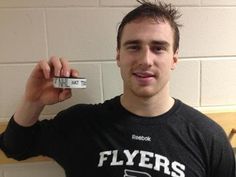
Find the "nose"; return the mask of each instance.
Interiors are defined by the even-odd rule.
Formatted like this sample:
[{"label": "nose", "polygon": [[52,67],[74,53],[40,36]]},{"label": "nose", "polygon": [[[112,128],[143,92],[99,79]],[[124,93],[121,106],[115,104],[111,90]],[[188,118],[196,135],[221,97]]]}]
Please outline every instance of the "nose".
[{"label": "nose", "polygon": [[149,47],[145,47],[142,51],[139,62],[139,65],[143,67],[144,68],[148,68],[152,66],[153,64],[153,57],[154,57],[152,52]]}]

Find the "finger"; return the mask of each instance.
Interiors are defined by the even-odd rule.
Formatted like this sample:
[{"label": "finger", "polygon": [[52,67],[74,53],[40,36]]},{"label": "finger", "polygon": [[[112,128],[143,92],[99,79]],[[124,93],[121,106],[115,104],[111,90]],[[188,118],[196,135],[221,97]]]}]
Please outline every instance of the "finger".
[{"label": "finger", "polygon": [[51,70],[49,65],[46,59],[41,59],[43,60],[40,60],[37,66],[38,68],[39,66],[39,69],[43,71],[43,74],[46,79],[50,79],[50,74]]},{"label": "finger", "polygon": [[72,95],[71,89],[63,89],[63,91],[59,93],[59,102],[61,102],[65,100],[70,98]]},{"label": "finger", "polygon": [[70,77],[70,69],[69,65],[68,60],[64,58],[60,58],[60,60],[62,67],[61,72],[61,76],[68,77]]},{"label": "finger", "polygon": [[61,71],[62,67],[61,61],[56,57],[54,56],[50,58],[49,63],[51,67],[52,67],[54,71],[54,75],[58,77],[61,75]]},{"label": "finger", "polygon": [[73,69],[71,69],[71,76],[77,78],[79,77],[79,72],[77,70]]}]

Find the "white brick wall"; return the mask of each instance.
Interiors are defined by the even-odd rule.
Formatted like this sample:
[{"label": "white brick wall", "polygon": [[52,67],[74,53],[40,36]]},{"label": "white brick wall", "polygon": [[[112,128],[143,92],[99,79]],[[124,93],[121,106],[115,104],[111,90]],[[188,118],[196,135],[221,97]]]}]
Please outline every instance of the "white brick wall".
[{"label": "white brick wall", "polygon": [[[81,75],[88,79],[88,88],[84,90],[74,90],[72,99],[60,104],[46,108],[42,114],[49,116],[56,113],[60,110],[78,102],[93,103],[101,102],[122,92],[122,83],[115,61],[116,33],[118,24],[123,16],[137,4],[135,0],[20,0],[0,0],[0,73],[1,77],[0,94],[0,121],[8,120],[13,113],[22,94],[27,77],[35,63],[42,58],[47,58],[52,55],[62,56],[66,57],[72,62],[72,66],[79,69]],[[184,25],[181,29],[181,37],[180,52],[181,60],[177,68],[173,73],[171,88],[172,95],[193,106],[205,109],[209,107],[218,109],[230,107],[236,108],[236,18],[236,0],[181,0],[177,1],[168,0],[177,6],[183,14],[180,22]],[[0,177],[39,177],[43,176],[58,177],[64,177],[64,171],[53,162],[27,164],[0,165]]]}]

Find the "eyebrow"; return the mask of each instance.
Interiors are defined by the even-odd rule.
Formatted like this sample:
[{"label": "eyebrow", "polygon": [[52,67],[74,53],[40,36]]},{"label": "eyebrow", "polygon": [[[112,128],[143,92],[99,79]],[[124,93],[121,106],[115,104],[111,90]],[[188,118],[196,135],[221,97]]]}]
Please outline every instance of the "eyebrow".
[{"label": "eyebrow", "polygon": [[[154,45],[158,45],[168,47],[171,45],[166,41],[162,40],[154,40],[150,42],[152,43],[150,44]],[[135,44],[140,44],[143,42],[140,40],[126,40],[128,41],[124,42],[123,46],[125,46]]]}]

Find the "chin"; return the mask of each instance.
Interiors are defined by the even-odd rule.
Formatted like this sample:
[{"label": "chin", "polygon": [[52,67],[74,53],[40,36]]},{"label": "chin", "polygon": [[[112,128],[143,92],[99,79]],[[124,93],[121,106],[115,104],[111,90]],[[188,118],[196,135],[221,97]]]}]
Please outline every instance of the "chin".
[{"label": "chin", "polygon": [[134,89],[133,92],[134,95],[138,97],[146,98],[150,98],[156,95],[158,93],[154,91],[149,89]]}]

